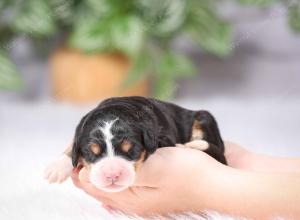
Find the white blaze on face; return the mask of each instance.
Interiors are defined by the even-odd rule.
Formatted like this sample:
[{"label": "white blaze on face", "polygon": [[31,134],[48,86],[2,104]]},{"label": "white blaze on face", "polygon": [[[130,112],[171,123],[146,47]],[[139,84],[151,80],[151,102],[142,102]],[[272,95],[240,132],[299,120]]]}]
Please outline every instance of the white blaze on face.
[{"label": "white blaze on face", "polygon": [[114,122],[118,120],[118,118],[116,119],[108,122],[104,122],[104,126],[102,127],[100,127],[100,129],[102,132],[104,136],[105,144],[106,142],[107,156],[109,157],[113,157],[114,155],[114,149],[112,143],[113,136],[111,132],[111,129],[114,123]]},{"label": "white blaze on face", "polygon": [[129,186],[133,184],[135,177],[135,173],[133,163],[129,161],[115,155],[114,147],[112,143],[113,135],[111,131],[112,125],[113,127],[114,122],[118,120],[118,118],[108,122],[104,122],[104,125],[99,128],[103,134],[103,137],[106,144],[106,156],[95,163],[91,167],[90,180],[93,185],[100,189],[104,191],[111,192],[117,192],[121,191],[125,189]]}]

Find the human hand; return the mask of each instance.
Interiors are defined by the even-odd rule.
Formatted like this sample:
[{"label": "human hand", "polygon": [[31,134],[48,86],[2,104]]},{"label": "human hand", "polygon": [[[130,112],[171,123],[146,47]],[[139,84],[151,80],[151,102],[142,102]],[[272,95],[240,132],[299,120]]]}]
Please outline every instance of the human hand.
[{"label": "human hand", "polygon": [[[114,210],[118,210],[127,214],[147,215],[156,214],[163,214],[192,211],[196,213],[205,210],[211,210],[258,219],[270,219],[275,213],[285,215],[300,217],[298,206],[299,202],[299,174],[294,175],[282,173],[264,173],[243,171],[242,169],[253,169],[253,160],[259,169],[272,171],[279,160],[284,162],[287,166],[280,165],[284,171],[292,171],[299,167],[299,159],[284,159],[272,158],[266,163],[266,156],[258,156],[235,144],[226,142],[225,145],[226,150],[225,154],[229,166],[225,166],[215,160],[201,151],[176,147],[162,148],[148,158],[137,174],[135,183],[129,188],[123,191],[116,193],[109,193],[101,191],[93,186],[89,180],[89,173],[85,169],[73,171],[72,179],[75,185],[90,195],[103,203],[105,207]],[[243,164],[238,162],[234,163],[235,157],[246,157],[251,158],[252,162]],[[239,169],[233,169],[229,167],[232,166]],[[264,207],[264,209],[257,209],[257,207]],[[247,201],[247,206],[244,205],[244,201]]]},{"label": "human hand", "polygon": [[72,179],[76,186],[103,203],[105,207],[111,210],[118,210],[127,214],[149,215],[156,213],[164,214],[177,212],[190,211],[197,211],[206,209],[206,197],[209,196],[207,189],[210,185],[212,175],[217,175],[218,169],[222,165],[208,155],[198,150],[179,148],[181,147],[168,147],[158,149],[155,154],[151,155],[136,174],[136,179],[133,185],[127,189],[116,193],[108,193],[100,190],[90,183],[88,170],[84,168],[80,170],[76,168],[73,172]]}]

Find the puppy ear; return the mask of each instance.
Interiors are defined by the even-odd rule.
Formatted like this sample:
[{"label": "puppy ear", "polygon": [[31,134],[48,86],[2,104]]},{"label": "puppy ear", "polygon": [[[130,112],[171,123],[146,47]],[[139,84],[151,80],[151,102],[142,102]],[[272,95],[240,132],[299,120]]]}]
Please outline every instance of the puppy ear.
[{"label": "puppy ear", "polygon": [[83,129],[87,121],[91,116],[92,114],[95,110],[92,111],[83,117],[76,128],[74,140],[72,150],[72,163],[74,167],[77,167],[79,160],[82,155],[80,146],[80,142],[79,140],[83,132]]},{"label": "puppy ear", "polygon": [[77,167],[79,160],[79,159],[81,156],[81,151],[79,141],[80,135],[81,137],[82,129],[82,123],[80,122],[78,126],[76,128],[74,140],[72,150],[72,163],[74,167]]},{"label": "puppy ear", "polygon": [[72,149],[72,161],[73,167],[77,167],[79,161],[80,155],[81,157],[81,152],[78,142],[79,141],[74,139],[74,141]]},{"label": "puppy ear", "polygon": [[158,140],[156,132],[152,129],[146,129],[144,130],[143,131],[143,142],[145,149],[147,153],[153,153],[155,152],[157,148],[158,143],[157,139]]}]

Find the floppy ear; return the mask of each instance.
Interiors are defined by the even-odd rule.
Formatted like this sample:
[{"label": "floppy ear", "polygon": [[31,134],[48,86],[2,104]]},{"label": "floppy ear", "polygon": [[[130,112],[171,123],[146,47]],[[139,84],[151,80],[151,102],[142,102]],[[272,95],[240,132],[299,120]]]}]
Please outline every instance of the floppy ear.
[{"label": "floppy ear", "polygon": [[[74,167],[77,167],[79,160],[79,159],[81,155],[81,151],[79,143],[79,138],[82,132],[82,123],[83,119],[76,128],[74,139],[73,145],[72,148],[72,163]],[[84,116],[83,120],[85,118]]]},{"label": "floppy ear", "polygon": [[81,151],[78,143],[78,139],[77,141],[75,137],[74,140],[74,141],[72,149],[72,161],[73,167],[77,167],[79,160],[79,159],[81,155]]},{"label": "floppy ear", "polygon": [[148,153],[154,153],[156,151],[158,143],[158,138],[156,133],[154,129],[149,129],[144,128],[143,133],[143,142],[145,149],[147,152]]},{"label": "floppy ear", "polygon": [[83,129],[87,121],[95,110],[93,110],[82,118],[80,122],[76,128],[75,134],[74,141],[72,149],[72,163],[74,167],[77,167],[79,160],[82,154],[81,152],[79,140],[80,136],[82,135]]}]

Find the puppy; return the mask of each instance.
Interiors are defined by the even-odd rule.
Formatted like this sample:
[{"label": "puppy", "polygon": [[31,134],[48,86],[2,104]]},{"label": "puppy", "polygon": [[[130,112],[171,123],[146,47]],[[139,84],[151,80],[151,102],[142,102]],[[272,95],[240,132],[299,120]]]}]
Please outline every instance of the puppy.
[{"label": "puppy", "polygon": [[205,152],[220,162],[226,164],[224,153],[224,145],[219,132],[218,126],[213,116],[208,111],[196,111],[188,110],[173,104],[150,98],[138,97],[123,97],[111,98],[103,101],[94,109],[82,118],[76,129],[73,145],[67,149],[62,157],[52,163],[46,170],[45,177],[51,182],[62,182],[70,176],[73,168],[82,165],[90,171],[90,181],[99,189],[109,192],[118,192],[128,187],[133,183],[135,174],[143,162],[160,147],[173,146],[177,143],[188,143],[184,146],[196,148]]}]

